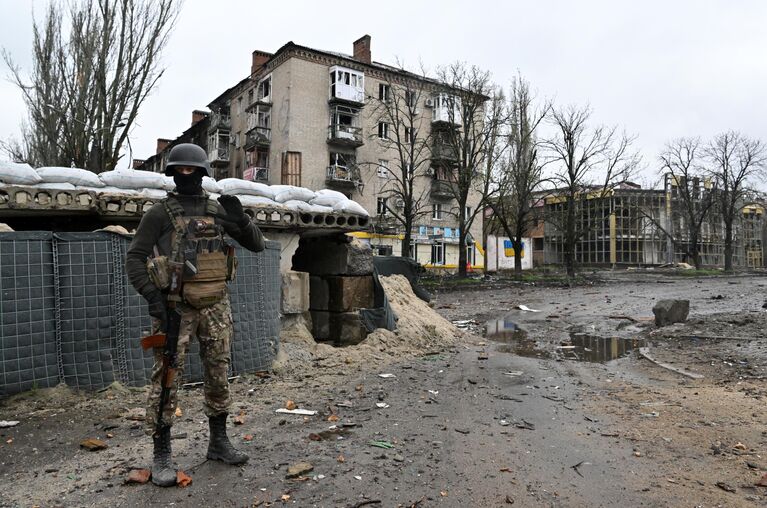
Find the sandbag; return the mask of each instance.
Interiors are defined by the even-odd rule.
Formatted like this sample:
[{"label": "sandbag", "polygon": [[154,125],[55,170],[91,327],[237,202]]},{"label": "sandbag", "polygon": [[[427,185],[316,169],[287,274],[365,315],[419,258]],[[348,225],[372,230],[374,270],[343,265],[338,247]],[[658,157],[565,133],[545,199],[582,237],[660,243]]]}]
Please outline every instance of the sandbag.
[{"label": "sandbag", "polygon": [[98,175],[90,171],[84,169],[67,167],[41,167],[36,170],[45,183],[69,183],[76,186],[103,187],[104,183],[100,179]]},{"label": "sandbag", "polygon": [[348,201],[336,203],[338,204],[333,207],[333,211],[340,212],[344,212],[359,215],[365,216],[369,216],[368,212],[358,203],[352,200],[346,200]]},{"label": "sandbag", "polygon": [[153,199],[163,199],[167,196],[167,192],[163,189],[159,189],[145,188],[138,191],[139,196],[148,198]]},{"label": "sandbag", "polygon": [[348,200],[346,196],[340,192],[327,189],[323,189],[316,191],[315,196],[310,202],[311,204],[316,205],[332,207],[341,202]]},{"label": "sandbag", "polygon": [[37,184],[35,187],[38,189],[61,190],[75,190],[76,188],[74,184],[63,182],[58,182],[54,183],[46,182],[45,183]]},{"label": "sandbag", "polygon": [[173,177],[163,175],[163,189],[167,191],[173,191],[175,188],[175,182],[173,178]]},{"label": "sandbag", "polygon": [[204,176],[202,183],[203,190],[209,193],[214,193],[221,194],[221,189],[217,181],[210,177]]},{"label": "sandbag", "polygon": [[221,194],[228,195],[245,195],[260,196],[272,199],[274,198],[274,193],[271,187],[261,183],[248,181],[235,178],[229,178],[218,181]]},{"label": "sandbag", "polygon": [[41,176],[29,165],[25,163],[18,163],[7,161],[0,161],[0,181],[10,184],[23,185],[34,185],[42,182]]},{"label": "sandbag", "polygon": [[283,208],[283,205],[275,202],[272,199],[261,196],[239,195],[238,197],[243,206],[262,207]]},{"label": "sandbag", "polygon": [[332,207],[311,204],[304,201],[296,200],[290,200],[282,203],[285,207],[290,209],[295,210],[302,212],[319,213],[332,213],[333,211]]},{"label": "sandbag", "polygon": [[100,174],[99,177],[105,186],[111,186],[126,189],[141,189],[146,188],[163,189],[165,185],[165,178],[163,174],[140,170],[123,169],[108,171]]},{"label": "sandbag", "polygon": [[287,185],[276,185],[271,187],[274,193],[273,199],[278,202],[283,203],[287,201],[294,200],[308,202],[315,198],[315,192],[305,188]]}]

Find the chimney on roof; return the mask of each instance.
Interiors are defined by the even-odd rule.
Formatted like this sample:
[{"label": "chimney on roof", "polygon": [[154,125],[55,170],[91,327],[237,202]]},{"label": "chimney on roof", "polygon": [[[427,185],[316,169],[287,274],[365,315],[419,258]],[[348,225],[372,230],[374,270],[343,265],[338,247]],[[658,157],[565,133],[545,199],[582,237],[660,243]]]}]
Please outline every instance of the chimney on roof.
[{"label": "chimney on roof", "polygon": [[369,35],[365,35],[353,43],[353,59],[369,64],[371,63],[371,38]]},{"label": "chimney on roof", "polygon": [[162,152],[171,142],[172,140],[168,139],[160,138],[157,139],[156,149],[156,153],[158,154]]},{"label": "chimney on roof", "polygon": [[272,57],[272,54],[270,53],[258,50],[254,50],[252,54],[251,76],[255,75],[258,70]]},{"label": "chimney on roof", "polygon": [[193,110],[192,115],[192,121],[191,125],[193,126],[194,125],[205,118],[207,114],[203,111],[199,110]]}]

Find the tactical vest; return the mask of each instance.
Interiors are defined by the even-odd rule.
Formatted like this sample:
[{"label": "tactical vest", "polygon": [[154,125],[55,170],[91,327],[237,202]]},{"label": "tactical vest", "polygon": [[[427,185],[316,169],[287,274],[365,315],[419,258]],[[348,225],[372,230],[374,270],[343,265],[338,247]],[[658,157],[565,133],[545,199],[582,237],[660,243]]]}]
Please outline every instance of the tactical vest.
[{"label": "tactical vest", "polygon": [[168,261],[183,264],[183,289],[181,297],[183,301],[193,307],[200,309],[212,306],[221,301],[226,295],[226,283],[234,279],[236,268],[236,259],[233,247],[225,241],[223,228],[215,223],[214,215],[219,210],[214,202],[207,201],[204,216],[184,216],[185,210],[176,199],[170,197],[162,202],[174,228],[171,238],[171,254],[168,258],[156,257],[149,260],[148,269],[153,282],[162,289],[167,289],[169,281]]}]

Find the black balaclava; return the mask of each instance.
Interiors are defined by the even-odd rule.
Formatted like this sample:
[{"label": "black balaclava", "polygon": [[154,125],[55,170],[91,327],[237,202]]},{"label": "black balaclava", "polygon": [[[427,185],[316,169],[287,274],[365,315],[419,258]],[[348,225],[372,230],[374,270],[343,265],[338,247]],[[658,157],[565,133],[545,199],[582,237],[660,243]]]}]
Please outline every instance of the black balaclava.
[{"label": "black balaclava", "polygon": [[177,193],[183,195],[198,195],[202,194],[202,184],[203,174],[201,170],[198,169],[189,175],[184,175],[176,172],[173,177]]}]

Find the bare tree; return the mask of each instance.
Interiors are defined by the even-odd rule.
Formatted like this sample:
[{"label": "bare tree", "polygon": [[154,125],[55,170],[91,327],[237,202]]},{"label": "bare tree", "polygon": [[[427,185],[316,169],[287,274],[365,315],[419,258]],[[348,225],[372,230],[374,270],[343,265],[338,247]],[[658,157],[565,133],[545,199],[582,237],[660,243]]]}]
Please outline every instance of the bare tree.
[{"label": "bare tree", "polygon": [[2,56],[11,70],[11,79],[22,92],[28,111],[27,126],[22,125],[23,144],[6,142],[4,146],[16,158],[22,157],[33,165],[74,165],[98,172],[114,168],[120,158],[120,152],[136,119],[139,109],[163,73],[159,60],[178,13],[180,0],[101,0],[95,1],[79,0],[71,3],[67,9],[59,2],[51,2],[42,22],[34,24],[33,67],[27,78],[6,50]]},{"label": "bare tree", "polygon": [[703,153],[708,163],[708,173],[717,183],[716,199],[718,204],[717,208],[724,226],[724,251],[725,271],[731,272],[733,268],[733,229],[734,223],[744,204],[744,200],[749,191],[748,185],[753,177],[763,173],[767,159],[767,150],[761,141],[748,138],[735,131],[729,131],[718,135],[704,148]]},{"label": "bare tree", "polygon": [[617,128],[600,126],[591,129],[587,124],[592,112],[588,106],[584,107],[571,106],[551,109],[550,119],[556,134],[543,142],[550,163],[555,165],[551,179],[563,203],[563,216],[546,217],[563,232],[565,266],[568,277],[575,276],[575,250],[577,242],[588,230],[589,225],[578,219],[588,199],[606,197],[611,189],[629,179],[636,169],[641,159],[632,147],[634,138],[617,132]]},{"label": "bare tree", "polygon": [[[667,194],[671,199],[672,214],[669,218],[670,227],[663,228],[677,246],[682,246],[697,270],[701,268],[700,245],[703,224],[710,216],[715,200],[716,189],[713,182],[705,177],[701,159],[701,143],[699,138],[679,138],[668,143],[660,156],[662,171],[666,174],[665,183]],[[682,225],[682,231],[674,231],[673,212],[678,210]],[[675,202],[679,206],[673,206]]]},{"label": "bare tree", "polygon": [[520,275],[522,271],[523,234],[540,219],[535,212],[535,194],[540,188],[543,181],[543,168],[545,164],[538,156],[539,141],[536,133],[551,107],[548,102],[536,108],[528,82],[520,76],[513,80],[509,97],[508,131],[505,141],[508,146],[508,153],[500,159],[493,177],[497,194],[487,202],[493,213],[493,219],[510,239],[515,252],[515,274]]},{"label": "bare tree", "polygon": [[[484,208],[495,192],[491,176],[492,170],[504,152],[501,145],[503,125],[506,117],[505,98],[503,92],[492,84],[489,72],[458,62],[438,70],[439,91],[435,104],[435,115],[445,115],[433,118],[432,126],[439,130],[434,134],[436,147],[438,142],[450,154],[451,162],[437,165],[437,180],[443,180],[444,186],[457,204],[450,213],[457,218],[459,233],[459,258],[458,275],[466,277],[467,261],[466,247],[470,229],[475,219],[483,214]],[[478,199],[471,211],[466,209],[470,199],[475,193]]]},{"label": "bare tree", "polygon": [[[389,79],[379,85],[378,95],[372,99],[371,115],[381,127],[382,132],[372,133],[395,159],[387,168],[379,168],[385,175],[385,180],[379,191],[385,201],[385,214],[379,215],[383,220],[386,215],[391,215],[404,232],[401,242],[401,256],[412,257],[411,247],[412,231],[419,219],[429,212],[429,187],[423,183],[429,172],[431,164],[431,132],[428,121],[422,110],[425,99],[428,93],[425,71],[421,70],[421,75],[411,75],[400,65],[401,78],[396,81]],[[371,161],[370,165],[379,166],[378,161]]]}]

